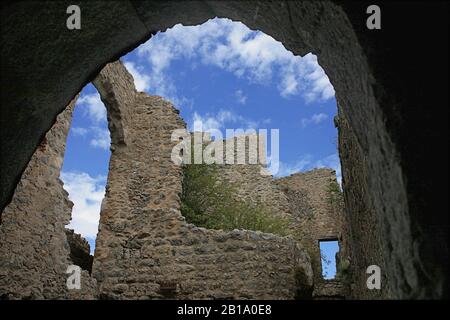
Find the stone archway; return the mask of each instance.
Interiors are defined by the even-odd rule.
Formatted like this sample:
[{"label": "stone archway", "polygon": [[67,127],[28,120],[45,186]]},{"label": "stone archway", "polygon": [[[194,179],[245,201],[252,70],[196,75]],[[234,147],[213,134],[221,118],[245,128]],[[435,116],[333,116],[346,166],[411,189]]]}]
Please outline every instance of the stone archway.
[{"label": "stone archway", "polygon": [[[388,276],[385,297],[440,297],[446,289],[443,263],[448,263],[448,250],[439,256],[426,242],[441,242],[448,237],[448,219],[443,214],[436,214],[431,218],[425,218],[423,202],[435,198],[408,181],[420,181],[412,175],[417,165],[407,160],[414,151],[409,143],[402,145],[406,140],[404,132],[412,128],[409,123],[415,123],[417,114],[411,111],[410,122],[401,123],[400,128],[392,128],[400,111],[390,109],[389,103],[396,103],[396,108],[404,111],[412,103],[412,98],[404,97],[403,101],[394,98],[395,93],[385,92],[393,87],[376,62],[389,54],[371,52],[383,41],[371,38],[365,34],[363,19],[358,15],[365,12],[364,4],[353,5],[330,2],[227,2],[208,1],[159,3],[134,1],[116,2],[86,2],[81,3],[83,20],[81,33],[65,29],[65,10],[70,3],[58,2],[2,4],[2,50],[1,54],[2,84],[2,155],[1,208],[6,205],[22,172],[41,139],[63,109],[82,86],[91,80],[106,63],[116,59],[150,37],[152,33],[168,28],[176,23],[197,24],[216,16],[229,18],[241,21],[251,28],[258,29],[272,36],[297,55],[314,52],[334,85],[339,106],[339,127],[343,159],[343,182],[352,236],[365,223],[375,227],[361,240],[370,250],[353,250],[353,256],[359,272],[368,261],[377,261]],[[365,209],[364,219],[355,218],[361,215],[358,206],[352,204],[353,199],[360,199]],[[358,297],[373,296],[372,292],[361,290]],[[419,171],[422,181],[431,181],[424,172]],[[364,285],[362,277],[354,280],[361,289]],[[405,88],[416,85],[405,77]],[[414,137],[423,142],[424,137],[415,132]],[[394,56],[390,61],[401,62],[400,56]],[[395,91],[401,93],[403,88],[394,87]],[[355,164],[359,165],[359,170],[353,170]],[[354,241],[348,246],[356,248]],[[395,47],[391,38],[389,44]]]}]

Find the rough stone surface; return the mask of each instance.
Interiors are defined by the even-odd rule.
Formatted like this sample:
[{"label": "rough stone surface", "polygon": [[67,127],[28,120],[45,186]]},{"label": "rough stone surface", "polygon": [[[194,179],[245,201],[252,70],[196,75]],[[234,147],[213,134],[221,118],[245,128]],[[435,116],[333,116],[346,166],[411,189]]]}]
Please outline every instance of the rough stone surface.
[{"label": "rough stone surface", "polygon": [[[233,184],[236,188],[236,194],[238,198],[256,204],[262,204],[273,214],[288,218],[291,222],[289,226],[296,238],[308,249],[314,274],[314,297],[318,299],[342,299],[349,296],[348,284],[340,279],[325,281],[322,275],[319,240],[338,240],[340,245],[344,244],[343,225],[344,221],[342,192],[332,188],[338,188],[335,171],[327,168],[315,169],[308,172],[294,174],[288,177],[274,179],[271,175],[263,174],[266,162],[264,138],[259,140],[258,134],[246,134],[220,142],[222,147],[217,148],[216,152],[223,148],[223,163],[225,163],[227,148],[234,148],[234,161],[240,154],[245,164],[230,164],[216,165],[215,172],[218,178]],[[200,142],[211,147],[218,141],[209,142],[209,133],[196,132],[190,135],[195,144]],[[250,154],[258,155],[257,161],[249,162]],[[339,255],[347,257],[348,253],[342,250]],[[254,146],[250,147],[250,139],[254,139]],[[258,145],[263,152],[258,153]],[[240,145],[237,139],[241,139]],[[209,209],[214,210],[214,206]]]},{"label": "rough stone surface", "polygon": [[[65,299],[73,297],[66,286],[67,277],[66,273],[67,267],[73,263],[69,258],[70,248],[66,238],[65,225],[70,222],[73,203],[69,201],[67,193],[63,188],[63,183],[59,178],[65,147],[65,143],[68,132],[75,98],[63,113],[59,115],[57,121],[48,133],[34,154],[24,173],[11,202],[4,210],[0,227],[0,299]],[[91,292],[85,291],[81,294],[77,293],[80,298],[88,298],[95,295],[95,290]],[[87,273],[82,273],[82,281],[87,284],[94,282]]]},{"label": "rough stone surface", "polygon": [[93,257],[90,253],[90,246],[87,240],[83,238],[80,234],[75,233],[73,229],[65,229],[67,240],[69,244],[70,250],[70,258],[72,262],[76,265],[80,266],[82,269],[87,271],[91,274],[92,265],[93,261]]},{"label": "rough stone surface", "polygon": [[[441,108],[448,105],[448,74],[434,72],[448,64],[448,32],[448,4],[443,3],[424,5],[393,3],[383,3],[383,30],[367,30],[365,23],[365,11],[370,2],[282,1],[267,2],[213,1],[148,2],[138,1],[80,1],[83,8],[83,32],[74,32],[67,29],[61,16],[72,2],[60,1],[54,3],[24,2],[1,4],[1,92],[2,112],[0,127],[1,151],[0,210],[8,203],[27,163],[60,112],[83,86],[91,80],[107,62],[113,61],[149,38],[151,34],[179,23],[186,25],[197,24],[215,16],[231,18],[273,36],[295,54],[302,55],[310,51],[317,54],[336,91],[336,96],[351,129],[368,173],[366,179],[357,179],[366,185],[360,191],[347,183],[343,191],[366,201],[364,207],[372,208],[376,220],[393,222],[380,226],[380,255],[390,262],[384,273],[393,298],[439,298],[448,295],[448,181],[448,141],[448,119]],[[433,60],[423,64],[423,50],[417,50],[418,41],[421,47],[433,53]],[[398,17],[406,16],[417,23],[407,24],[398,23]],[[437,40],[432,34],[440,34],[441,38]],[[344,168],[352,164],[343,161]],[[362,267],[363,261],[353,262]],[[346,215],[358,215],[357,211]]]},{"label": "rough stone surface", "polygon": [[322,168],[306,172],[293,174],[287,177],[280,178],[275,180],[283,192],[288,196],[290,208],[293,218],[294,229],[303,243],[308,249],[313,260],[313,264],[315,276],[315,281],[318,282],[322,280],[322,273],[319,242],[321,240],[337,240],[341,243],[344,236],[342,232],[342,208],[341,199],[335,199],[334,195],[330,193],[330,184],[337,185],[336,174],[334,170],[326,168]]},{"label": "rough stone surface", "polygon": [[313,300],[342,300],[349,296],[348,289],[341,281],[337,280],[325,280],[315,284],[313,294]]},{"label": "rough stone surface", "polygon": [[257,165],[237,165],[224,165],[219,167],[218,172],[219,177],[238,186],[237,191],[238,198],[243,199],[255,204],[259,203],[272,212],[273,214],[291,218],[290,208],[287,196],[285,195],[274,181],[273,177],[270,175],[261,175],[261,167]]},{"label": "rough stone surface", "polygon": [[355,137],[341,109],[339,109],[339,116],[335,119],[339,129],[339,149],[341,158],[343,162],[349,165],[342,168],[343,179],[342,184],[346,191],[344,195],[345,205],[343,231],[348,241],[344,241],[341,246],[350,260],[350,273],[352,277],[352,296],[362,299],[366,299],[373,298],[378,299],[391,297],[390,290],[390,282],[387,280],[385,271],[381,274],[383,286],[381,290],[366,290],[366,283],[367,277],[364,271],[369,265],[375,264],[381,267],[382,270],[388,270],[381,246],[383,242],[380,222],[376,216],[374,207],[370,200],[368,185],[367,180],[370,173],[366,165],[365,156],[359,145],[355,140]]},{"label": "rough stone surface", "polygon": [[[217,164],[215,172],[219,180],[225,181],[235,188],[237,199],[244,200],[255,205],[261,204],[270,212],[275,215],[291,219],[290,207],[287,196],[275,182],[274,178],[267,169],[266,148],[265,138],[256,133],[247,133],[222,141],[223,147],[223,164]],[[235,148],[232,153],[234,161],[228,165],[226,156],[228,148]],[[208,141],[209,133],[203,133],[203,141]],[[213,146],[214,140],[208,145]],[[198,131],[193,134],[201,134]],[[194,138],[194,145],[196,143]]]},{"label": "rough stone surface", "polygon": [[202,229],[186,223],[180,211],[180,197],[182,185],[182,168],[171,160],[172,147],[179,141],[170,142],[173,129],[184,129],[185,125],[175,108],[162,98],[135,91],[132,79],[120,61],[106,65],[94,82],[108,110],[112,142],[112,149],[106,193],[102,206],[92,274],[99,282],[100,298],[125,299],[177,298],[253,298],[292,299],[301,291],[312,287],[312,271],[308,256],[293,238],[283,238],[264,233],[238,230],[227,232]]},{"label": "rough stone surface", "polygon": [[277,179],[275,181],[285,193],[289,195],[289,203],[292,213],[296,216],[298,223],[298,228],[303,233],[316,241],[330,239],[340,239],[342,236],[342,211],[341,213],[342,206],[338,203],[336,203],[330,191],[330,184],[337,185],[336,174],[334,170],[327,168],[321,168],[305,172],[292,174],[290,176]]}]

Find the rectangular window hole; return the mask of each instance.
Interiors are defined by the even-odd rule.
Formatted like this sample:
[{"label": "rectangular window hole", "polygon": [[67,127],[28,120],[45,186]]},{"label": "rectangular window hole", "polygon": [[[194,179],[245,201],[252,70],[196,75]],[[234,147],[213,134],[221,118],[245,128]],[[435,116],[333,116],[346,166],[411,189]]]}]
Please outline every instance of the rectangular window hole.
[{"label": "rectangular window hole", "polygon": [[328,239],[326,240],[319,240],[320,253],[321,257],[322,275],[324,279],[328,280],[335,279],[337,270],[336,257],[336,253],[339,252],[339,244],[337,239]]}]

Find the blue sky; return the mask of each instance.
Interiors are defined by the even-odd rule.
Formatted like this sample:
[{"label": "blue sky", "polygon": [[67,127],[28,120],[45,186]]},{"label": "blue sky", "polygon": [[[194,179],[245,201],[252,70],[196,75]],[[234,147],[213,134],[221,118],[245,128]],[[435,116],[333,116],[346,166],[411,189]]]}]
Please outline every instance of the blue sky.
[{"label": "blue sky", "polygon": [[[313,54],[302,57],[296,57],[279,42],[259,31],[252,31],[241,23],[225,19],[213,19],[201,25],[187,27],[177,25],[163,33],[159,33],[127,55],[121,58],[132,75],[138,90],[164,97],[175,105],[190,129],[206,129],[214,128],[222,130],[225,136],[225,128],[280,129],[280,168],[276,175],[281,176],[318,167],[330,167],[335,169],[340,180],[340,165],[337,153],[337,132],[332,122],[337,110],[333,87]],[[109,147],[110,140],[107,128],[106,111],[95,88],[90,83],[82,91],[76,104],[67,146],[61,177],[74,205],[71,227],[88,239],[93,247],[98,225],[100,205],[104,194],[110,152]]]},{"label": "blue sky", "polygon": [[[338,241],[321,241],[319,245],[320,245],[320,249],[322,257],[322,274],[325,279],[330,279],[335,278],[336,274],[336,262],[335,255],[339,250],[339,246]],[[324,262],[326,259],[327,263]]]}]

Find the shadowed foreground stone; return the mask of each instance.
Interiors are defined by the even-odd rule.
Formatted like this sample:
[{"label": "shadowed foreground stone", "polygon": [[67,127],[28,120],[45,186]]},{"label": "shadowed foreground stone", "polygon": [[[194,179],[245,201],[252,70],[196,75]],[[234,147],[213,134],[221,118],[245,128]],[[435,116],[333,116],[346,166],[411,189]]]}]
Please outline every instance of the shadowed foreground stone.
[{"label": "shadowed foreground stone", "polygon": [[69,105],[64,112],[59,115],[56,123],[48,133],[34,154],[24,173],[11,202],[5,209],[2,216],[3,220],[0,228],[0,299],[57,299],[78,298],[85,299],[94,298],[96,294],[95,280],[91,279],[87,271],[82,271],[82,290],[75,292],[67,289],[66,284],[67,276],[66,271],[68,266],[74,263],[70,258],[70,248],[66,237],[65,226],[70,222],[73,203],[68,198],[68,194],[63,188],[63,184],[59,177],[64,155],[66,139],[69,129],[73,109],[76,98]]},{"label": "shadowed foreground stone", "polygon": [[67,239],[70,249],[70,258],[72,262],[76,265],[80,266],[82,269],[87,271],[91,273],[93,261],[93,257],[90,253],[90,246],[87,240],[83,238],[80,234],[75,233],[73,229],[65,229]]}]

